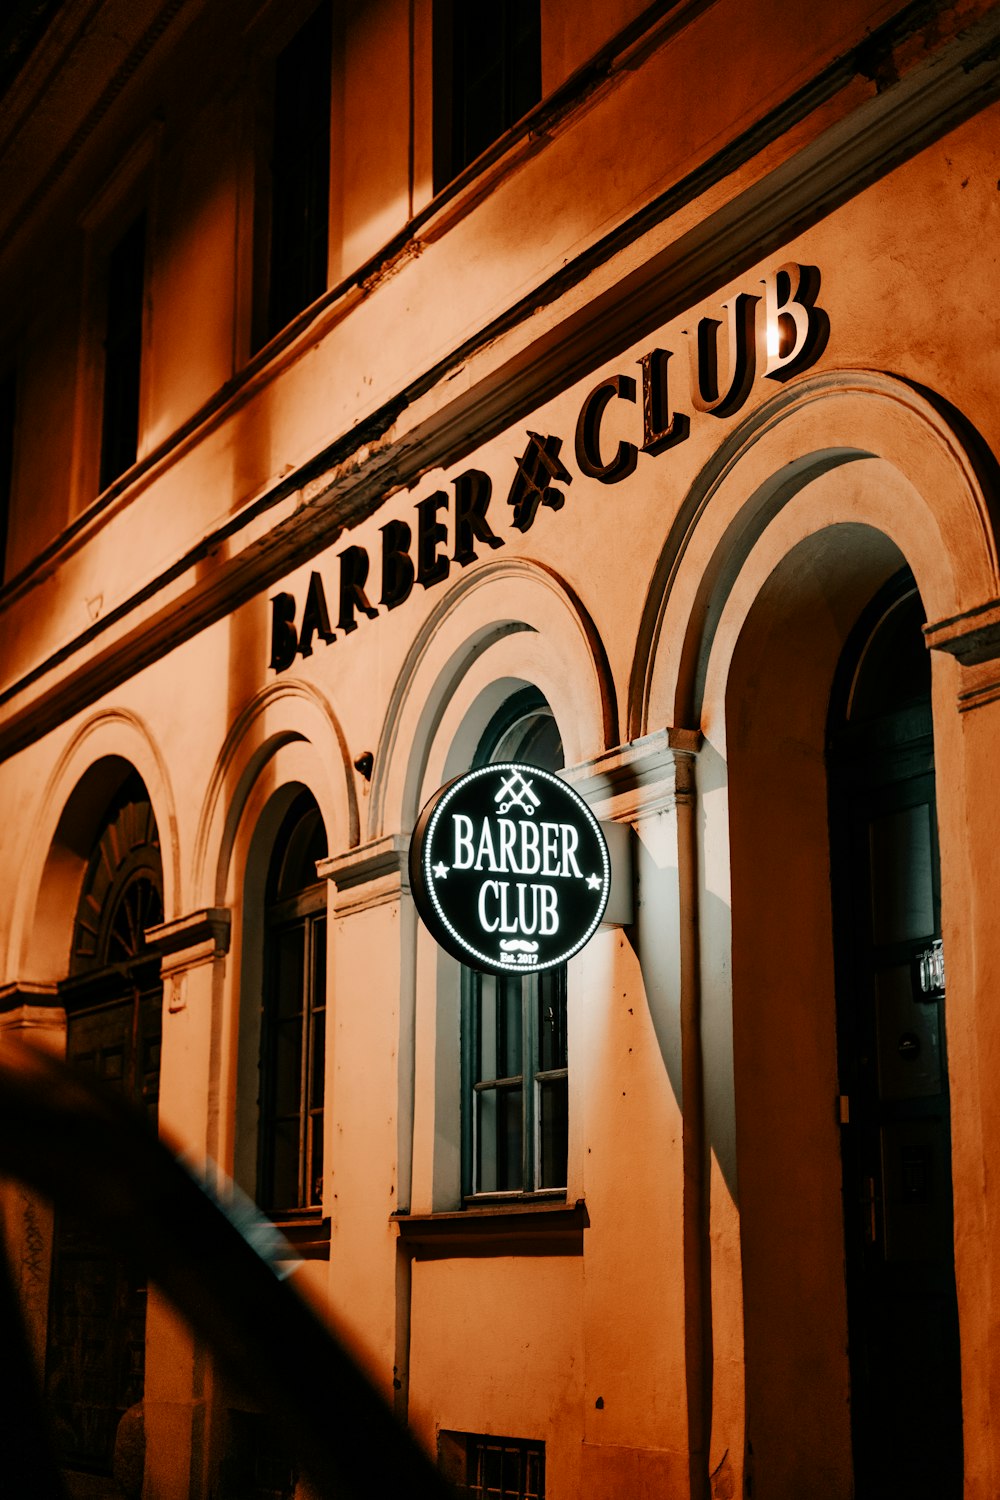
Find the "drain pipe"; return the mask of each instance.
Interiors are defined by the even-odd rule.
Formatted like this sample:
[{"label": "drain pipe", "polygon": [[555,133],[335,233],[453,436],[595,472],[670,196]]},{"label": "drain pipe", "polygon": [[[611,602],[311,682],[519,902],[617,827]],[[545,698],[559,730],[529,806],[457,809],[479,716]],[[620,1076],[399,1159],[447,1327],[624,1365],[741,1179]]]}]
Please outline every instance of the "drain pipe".
[{"label": "drain pipe", "polygon": [[685,1365],[687,1392],[690,1500],[710,1500],[709,1463],[713,1390],[710,1225],[709,1156],[705,1120],[699,937],[699,850],[698,846],[695,755],[681,753],[675,757],[675,794],[678,848],[681,1043],[682,1047],[683,1251],[685,1295]]}]

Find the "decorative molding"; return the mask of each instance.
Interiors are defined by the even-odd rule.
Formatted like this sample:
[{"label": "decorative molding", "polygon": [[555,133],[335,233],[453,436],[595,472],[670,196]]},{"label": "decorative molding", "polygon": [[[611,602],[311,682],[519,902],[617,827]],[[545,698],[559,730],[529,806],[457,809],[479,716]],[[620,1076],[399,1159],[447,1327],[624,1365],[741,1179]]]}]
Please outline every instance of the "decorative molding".
[{"label": "decorative molding", "polygon": [[927,647],[944,651],[957,658],[963,666],[972,666],[1000,658],[1000,600],[993,599],[961,614],[924,626],[924,635]]},{"label": "decorative molding", "polygon": [[228,908],[205,908],[147,929],[146,938],[150,946],[159,952],[161,959],[160,973],[163,981],[168,1011],[174,1013],[187,1007],[183,979],[190,970],[212,962],[229,952],[231,917]]},{"label": "decorative molding", "polygon": [[[796,140],[791,130],[864,73],[876,48],[884,57],[907,38],[907,22],[890,22],[740,137],[586,251],[429,369],[278,484],[254,498],[140,589],[0,692],[7,716],[0,730],[0,759],[18,751],[150,663],[271,585],[289,569],[324,551],[348,526],[376,512],[386,497],[441,463],[449,464],[642,336],[667,322],[860,191],[1000,94],[1000,15],[993,12],[755,180],[739,179],[774,141]],[[728,199],[667,245],[646,245],[640,268],[615,274],[616,257],[637,254],[641,241],[723,182],[735,183]],[[150,470],[248,399],[238,381],[146,461]],[[2,592],[0,606],[38,581],[39,569],[52,570],[72,538],[62,537]],[[613,280],[580,309],[559,310],[562,300],[596,272]],[[506,337],[532,327],[539,307],[550,308],[556,325],[527,346]],[[274,526],[267,546],[258,544],[261,521],[285,501],[287,525]],[[471,377],[449,390],[449,376],[462,366]],[[155,599],[161,606],[137,626],[132,622]],[[424,410],[423,397],[445,392],[432,410]],[[260,374],[255,364],[246,371],[247,382]],[[227,558],[206,570],[205,558]]]},{"label": "decorative molding", "polygon": [[601,819],[617,823],[628,823],[671,807],[694,796],[693,765],[702,741],[701,731],[678,728],[665,728],[636,739],[562,772],[562,776],[582,794]]},{"label": "decorative molding", "polygon": [[66,1020],[57,984],[26,981],[14,981],[0,987],[0,1028],[47,1026]]},{"label": "decorative molding", "polygon": [[532,1203],[519,1199],[502,1204],[429,1214],[400,1214],[392,1216],[403,1245],[417,1259],[444,1259],[526,1255],[582,1255],[583,1236],[591,1221],[583,1199],[570,1206],[563,1202]]},{"label": "decorative molding", "polygon": [[341,917],[398,899],[403,892],[409,890],[408,867],[409,836],[393,833],[318,862],[317,872],[321,879],[327,879],[334,888],[333,909],[336,916]]}]

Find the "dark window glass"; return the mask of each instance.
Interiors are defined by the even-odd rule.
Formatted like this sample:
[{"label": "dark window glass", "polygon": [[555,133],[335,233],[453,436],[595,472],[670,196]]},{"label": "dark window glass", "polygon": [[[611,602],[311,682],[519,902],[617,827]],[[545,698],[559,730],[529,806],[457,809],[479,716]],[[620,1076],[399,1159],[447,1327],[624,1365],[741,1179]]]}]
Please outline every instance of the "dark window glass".
[{"label": "dark window glass", "polygon": [[[145,1112],[155,1129],[158,1112],[162,1016],[159,954],[146,943],[146,929],[163,921],[161,852],[155,817],[143,780],[132,771],[107,803],[92,833],[91,851],[79,890],[67,979],[60,986],[60,1002],[66,1012],[66,1056],[69,1063],[98,1075],[109,1088]],[[52,1439],[61,1464],[74,1471],[110,1473],[116,1435],[123,1413],[143,1398],[146,1294],[145,1268],[131,1258],[116,1253],[87,1220],[60,1208],[55,1214],[45,1370],[45,1395],[52,1421]]]},{"label": "dark window glass", "polygon": [[[463,968],[464,1142],[464,1194],[524,1193],[567,1186],[568,1104],[566,967],[562,966],[536,975],[489,975]],[[538,691],[528,688],[512,696],[489,723],[474,764],[512,760],[558,771],[563,763],[562,742],[553,716]]]},{"label": "dark window glass", "polygon": [[134,463],[137,457],[145,265],[146,222],[144,213],[134,221],[111,251],[108,260],[102,430],[99,487],[102,491]]},{"label": "dark window glass", "polygon": [[230,1409],[228,1413],[224,1449],[220,1470],[219,1500],[294,1500],[298,1478],[296,1465],[272,1422],[263,1414]]},{"label": "dark window glass", "polygon": [[439,1465],[459,1495],[469,1500],[545,1500],[545,1446],[543,1442],[481,1434],[441,1431],[439,1435]]},{"label": "dark window glass", "polygon": [[0,585],[9,577],[9,569],[6,562],[13,480],[14,444],[16,413],[16,379],[13,371],[0,378]]},{"label": "dark window glass", "polygon": [[919,594],[913,589],[889,601],[863,650],[851,684],[848,706],[848,718],[852,724],[870,721],[882,715],[897,712],[913,703],[925,701],[930,695],[931,665],[922,630],[926,619]]},{"label": "dark window glass", "polygon": [[438,109],[435,186],[442,187],[540,101],[541,95],[541,37],[539,0],[495,0],[489,5],[470,5],[461,0],[440,0],[435,26],[436,78]]},{"label": "dark window glass", "polygon": [[263,1208],[278,1215],[319,1207],[322,1198],[326,983],[326,921],[323,885],[316,878],[316,862],[326,854],[326,838],[320,814],[311,796],[305,792],[296,799],[282,823],[274,850],[268,882],[265,951],[265,988],[262,1017],[258,1157],[258,1198]]},{"label": "dark window glass", "polygon": [[327,285],[329,195],[332,30],[330,3],[325,3],[317,10],[275,61],[269,290],[266,337],[273,336],[324,291]]}]

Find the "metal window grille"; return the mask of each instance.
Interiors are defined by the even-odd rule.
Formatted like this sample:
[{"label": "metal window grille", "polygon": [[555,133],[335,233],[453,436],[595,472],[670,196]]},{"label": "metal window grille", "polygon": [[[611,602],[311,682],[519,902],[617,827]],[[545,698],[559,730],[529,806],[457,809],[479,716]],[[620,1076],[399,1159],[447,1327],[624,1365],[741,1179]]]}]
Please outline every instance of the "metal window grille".
[{"label": "metal window grille", "polygon": [[543,1442],[528,1439],[456,1432],[442,1432],[439,1437],[439,1464],[455,1487],[457,1494],[467,1500],[545,1500],[545,1446]]}]

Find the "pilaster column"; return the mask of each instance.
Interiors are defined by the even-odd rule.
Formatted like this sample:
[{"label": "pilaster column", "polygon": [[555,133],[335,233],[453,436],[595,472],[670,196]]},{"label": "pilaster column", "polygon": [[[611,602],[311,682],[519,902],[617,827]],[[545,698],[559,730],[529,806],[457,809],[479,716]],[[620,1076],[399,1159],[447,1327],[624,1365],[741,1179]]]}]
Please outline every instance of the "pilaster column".
[{"label": "pilaster column", "polygon": [[[627,1477],[691,1497],[707,1493],[712,1387],[710,1232],[710,1160],[705,1097],[706,1039],[702,1010],[700,854],[695,792],[695,761],[702,737],[695,731],[665,729],[619,747],[564,773],[605,824],[630,830],[632,913],[620,916],[627,928],[618,939],[607,993],[584,993],[587,1075],[583,1085],[593,1097],[580,1101],[588,1132],[585,1151],[612,1157],[615,1147],[602,1136],[629,1120],[634,1131],[654,1129],[641,1194],[625,1191],[618,1174],[600,1174],[585,1193],[591,1221],[585,1303],[587,1361],[600,1373],[588,1378],[584,1407],[587,1419],[581,1475],[586,1492],[601,1500],[616,1493]],[[623,1289],[615,1262],[623,1246],[644,1237],[655,1274],[634,1270],[629,1295],[649,1306],[648,1343],[641,1351],[617,1347],[612,1329]],[[634,1408],[635,1393],[609,1391],[608,1368],[636,1368],[648,1369],[650,1410],[658,1388],[686,1391],[686,1402],[676,1402],[656,1427],[615,1426],[608,1413]],[[652,1109],[629,1103],[649,1073],[650,1039],[646,1011],[673,1097]],[[599,1226],[614,1221],[615,1234],[602,1238]],[[666,1266],[683,1269],[683,1276],[660,1274]],[[605,1065],[609,1053],[621,1059],[617,1066]]]},{"label": "pilaster column", "polygon": [[[160,951],[164,993],[159,1115],[161,1131],[171,1146],[198,1164],[211,1154],[217,1134],[210,1072],[213,1019],[221,1000],[225,956],[229,947],[230,915],[225,908],[205,908],[150,929],[146,939]],[[150,1288],[147,1310],[145,1389],[146,1471],[145,1500],[199,1500],[205,1492],[205,1449],[206,1404],[209,1397],[205,1353],[155,1288]]]},{"label": "pilaster column", "polygon": [[387,1400],[405,1401],[405,1343],[408,1336],[408,1298],[396,1293],[396,1233],[390,1215],[409,1204],[413,1134],[415,916],[408,895],[407,858],[409,838],[394,833],[319,862],[318,873],[331,883],[330,1040],[328,1046],[327,1097],[331,1229],[330,1296],[341,1325]]}]

